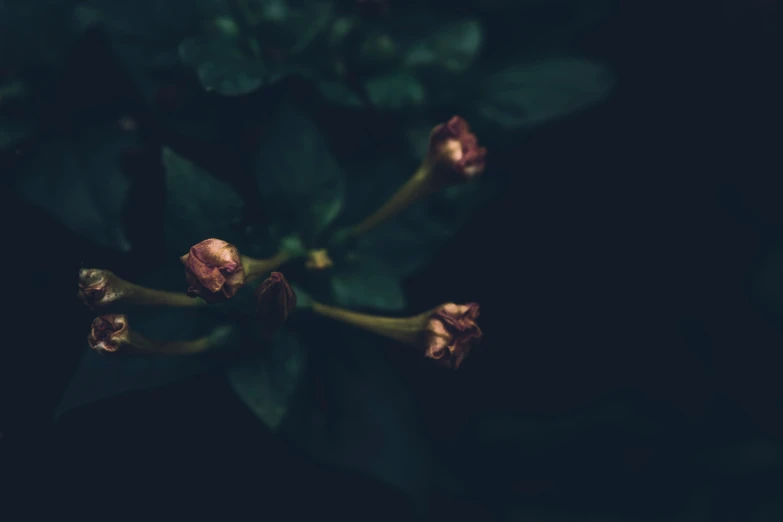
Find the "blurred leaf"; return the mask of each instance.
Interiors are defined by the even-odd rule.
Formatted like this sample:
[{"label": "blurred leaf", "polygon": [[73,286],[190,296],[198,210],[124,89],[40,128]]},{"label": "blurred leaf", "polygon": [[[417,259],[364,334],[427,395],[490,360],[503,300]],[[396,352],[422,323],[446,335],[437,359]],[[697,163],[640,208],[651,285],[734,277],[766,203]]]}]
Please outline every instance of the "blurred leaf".
[{"label": "blurred leaf", "polygon": [[178,48],[183,40],[193,35],[200,34],[207,23],[226,11],[222,0],[168,0],[164,2],[156,0],[137,0],[133,2],[119,2],[115,0],[89,0],[86,4],[100,12],[103,27],[115,53],[149,101],[154,99],[160,89],[181,67]]},{"label": "blurred leaf", "polygon": [[113,127],[99,128],[77,136],[63,137],[47,145],[46,149],[36,153],[28,166],[17,181],[17,189],[25,200],[46,210],[73,231],[101,245],[123,251],[129,251],[131,246],[127,238],[123,221],[123,214],[131,183],[130,179],[120,168],[121,152],[137,143],[136,134]]},{"label": "blurred leaf", "polygon": [[410,495],[420,494],[427,490],[431,480],[432,465],[429,447],[419,425],[416,404],[405,384],[392,370],[379,349],[380,340],[374,336],[346,327],[339,326],[326,330],[311,331],[306,341],[316,347],[318,351],[311,351],[311,366],[317,357],[318,363],[314,369],[313,388],[296,404],[281,427],[281,431],[323,461],[372,476]]},{"label": "blurred leaf", "polygon": [[443,69],[450,72],[464,72],[472,65],[477,56],[483,41],[483,30],[479,20],[468,19],[435,26],[426,36],[412,45],[408,51],[404,61],[405,66],[411,68],[418,68],[425,67]]},{"label": "blurred leaf", "polygon": [[332,222],[339,213],[342,206],[345,187],[343,172],[332,155],[326,142],[313,121],[297,107],[286,101],[280,106],[270,137],[262,145],[257,157],[256,172],[258,187],[270,215],[289,224],[292,231],[299,231],[305,238],[321,231]]},{"label": "blurred leaf", "polygon": [[301,53],[326,31],[334,15],[334,9],[333,2],[324,0],[245,0],[237,3],[234,13],[237,18],[241,18],[244,25],[254,28],[259,39],[264,46],[284,50],[288,53],[295,54]]},{"label": "blurred leaf", "polygon": [[0,0],[0,63],[3,67],[29,64],[54,66],[59,65],[69,47],[76,39],[85,27],[81,22],[82,18],[75,0],[41,0],[35,3],[22,1]]},{"label": "blurred leaf", "polygon": [[359,95],[346,85],[340,82],[334,81],[317,81],[317,85],[324,100],[328,103],[335,105],[354,108],[361,108],[365,105]]},{"label": "blurred leaf", "polygon": [[282,329],[275,337],[268,349],[261,348],[249,358],[241,360],[226,369],[227,377],[232,387],[240,398],[270,429],[275,430],[279,427],[292,401],[306,367],[307,352],[294,333]]},{"label": "blurred leaf", "polygon": [[421,82],[415,77],[406,73],[393,73],[386,75],[370,78],[365,85],[370,102],[376,107],[383,110],[399,110],[422,106],[426,99],[426,91]]},{"label": "blurred leaf", "polygon": [[482,91],[476,104],[480,116],[505,129],[526,129],[583,110],[604,100],[614,87],[614,77],[607,67],[602,64],[578,58],[559,58],[545,60],[525,65],[519,64],[509,66],[502,70],[489,75],[482,83]]},{"label": "blurred leaf", "polygon": [[235,228],[241,222],[242,216],[243,200],[229,184],[214,177],[204,170],[168,149],[163,150],[163,159],[166,170],[166,185],[167,189],[165,217],[165,228],[167,247],[175,253],[186,254],[192,245],[209,238],[219,238],[234,244],[241,248],[241,239]]},{"label": "blurred leaf", "polygon": [[233,96],[246,94],[255,90],[265,83],[267,72],[260,57],[251,57],[242,52],[235,40],[214,38],[207,39],[203,38],[199,39],[191,38],[182,42],[179,48],[179,56],[185,64],[194,68],[197,73],[203,87],[208,91],[214,91],[222,95]]},{"label": "blurred leaf", "polygon": [[352,264],[355,270],[350,270],[345,265],[341,266],[342,270],[332,277],[331,281],[334,301],[342,307],[354,309],[368,309],[395,311],[403,310],[406,304],[405,297],[399,281],[386,267],[377,262],[368,259],[366,260],[349,262],[349,268]]},{"label": "blurred leaf", "polygon": [[383,264],[376,259],[368,258],[354,258],[338,265],[337,273],[331,278],[332,294],[335,302],[343,307],[354,309],[368,309],[395,311],[404,309],[406,304],[405,297],[398,278]]}]

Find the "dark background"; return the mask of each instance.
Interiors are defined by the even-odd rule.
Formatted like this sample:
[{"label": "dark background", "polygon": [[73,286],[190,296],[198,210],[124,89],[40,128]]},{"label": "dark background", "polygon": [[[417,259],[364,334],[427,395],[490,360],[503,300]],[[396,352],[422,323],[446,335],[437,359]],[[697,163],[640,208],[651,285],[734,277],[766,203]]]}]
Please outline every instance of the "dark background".
[{"label": "dark background", "polygon": [[[146,261],[113,254],[75,236],[51,218],[2,189],[6,219],[3,287],[8,313],[2,352],[2,471],[15,487],[8,499],[24,499],[29,510],[55,503],[64,514],[73,506],[108,516],[111,510],[198,515],[214,508],[221,518],[332,516],[361,520],[407,520],[417,514],[432,520],[492,520],[519,511],[518,520],[783,520],[783,437],[782,332],[779,310],[753,286],[766,257],[781,246],[779,83],[778,28],[769,22],[777,6],[762,2],[687,3],[673,9],[641,10],[627,6],[582,42],[586,53],[606,59],[618,74],[618,89],[603,105],[546,128],[497,153],[493,160],[512,176],[504,197],[472,219],[425,272],[407,282],[412,309],[422,308],[448,288],[456,301],[481,302],[484,343],[457,373],[435,372],[389,354],[419,396],[429,436],[451,450],[456,465],[477,477],[469,494],[453,497],[434,493],[416,510],[399,494],[368,478],[321,466],[269,432],[235,397],[220,375],[207,375],[155,390],[130,394],[81,408],[51,426],[51,413],[77,364],[83,345],[69,339],[81,339],[92,316],[75,301],[75,272],[80,265],[133,267]],[[72,54],[47,114],[52,129],[107,110],[133,114],[143,125],[146,147],[128,161],[143,170],[167,133],[150,121],[99,34],[88,34]],[[185,140],[178,146],[198,153],[202,162],[225,161],[225,154]],[[181,396],[200,397],[198,410],[183,409]],[[2,157],[3,170],[14,166],[12,154]],[[153,219],[137,209],[139,221]]]}]

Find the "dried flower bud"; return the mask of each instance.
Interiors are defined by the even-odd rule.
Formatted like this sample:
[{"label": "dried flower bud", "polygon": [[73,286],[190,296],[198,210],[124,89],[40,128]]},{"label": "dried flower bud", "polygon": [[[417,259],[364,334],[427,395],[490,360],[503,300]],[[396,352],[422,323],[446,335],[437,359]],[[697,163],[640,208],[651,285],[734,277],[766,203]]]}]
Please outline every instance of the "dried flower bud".
[{"label": "dried flower bud", "polygon": [[190,248],[190,253],[183,255],[180,259],[186,269],[186,279],[189,286],[187,292],[190,297],[200,297],[210,304],[233,298],[245,282],[245,274],[238,249],[233,245],[218,239],[207,239]]},{"label": "dried flower bud", "polygon": [[103,307],[120,298],[122,293],[113,284],[117,278],[113,273],[107,270],[93,269],[81,269],[79,272],[79,279],[78,283],[79,287],[78,295],[79,299],[91,309]]},{"label": "dried flower bud", "polygon": [[307,259],[304,266],[309,270],[323,270],[333,266],[333,262],[329,256],[327,250],[323,249],[316,250],[310,250],[307,255]]},{"label": "dried flower bud", "polygon": [[296,308],[296,294],[282,273],[278,272],[272,272],[271,276],[262,283],[255,292],[257,301],[255,315],[261,322],[261,328],[264,335],[268,337],[278,330],[285,322],[288,316]]},{"label": "dried flower bud", "polygon": [[115,352],[119,349],[121,345],[130,343],[129,336],[128,322],[124,315],[114,314],[107,314],[98,317],[92,322],[91,331],[88,337],[88,341],[91,348],[98,351]]},{"label": "dried flower bud", "polygon": [[434,359],[440,364],[452,369],[457,369],[473,347],[481,340],[482,333],[475,321],[480,313],[478,304],[457,305],[453,303],[443,304],[429,311],[411,317],[399,318],[370,315],[313,302],[311,308],[315,313],[400,342],[423,351],[426,357]]},{"label": "dried flower bud", "polygon": [[466,305],[458,305],[450,303],[440,307],[433,312],[427,324],[427,347],[425,355],[450,368],[457,369],[468,354],[471,348],[481,340],[483,334],[476,323],[479,313],[479,305],[475,303],[470,303]]},{"label": "dried flower bud", "polygon": [[430,134],[427,160],[431,166],[455,173],[466,182],[484,171],[485,166],[486,148],[478,146],[477,136],[470,132],[470,128],[467,122],[459,116],[454,116],[448,122],[435,126]]}]

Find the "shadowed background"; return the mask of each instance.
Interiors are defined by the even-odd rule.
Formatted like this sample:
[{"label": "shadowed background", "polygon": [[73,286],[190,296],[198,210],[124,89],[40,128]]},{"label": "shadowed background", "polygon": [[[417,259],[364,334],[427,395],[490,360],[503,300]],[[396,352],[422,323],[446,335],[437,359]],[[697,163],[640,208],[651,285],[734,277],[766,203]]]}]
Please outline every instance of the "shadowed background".
[{"label": "shadowed background", "polygon": [[[579,42],[581,51],[609,63],[617,78],[617,87],[606,102],[490,150],[492,172],[502,173],[503,194],[475,215],[423,271],[405,282],[411,309],[424,309],[445,294],[456,302],[479,301],[484,342],[457,372],[442,372],[389,344],[381,355],[414,393],[427,437],[461,484],[455,491],[447,478],[417,503],[378,481],[316,462],[284,439],[269,432],[235,396],[221,374],[207,374],[152,390],[126,394],[79,408],[52,424],[52,413],[78,363],[91,314],[75,300],[77,268],[102,265],[125,274],[141,273],[153,260],[105,249],[75,235],[46,213],[3,189],[4,207],[12,211],[5,231],[9,317],[2,361],[2,448],[22,493],[57,495],[65,504],[100,510],[124,501],[143,510],[164,509],[178,516],[215,507],[225,519],[244,514],[294,520],[316,511],[359,520],[424,518],[430,520],[780,520],[783,510],[779,495],[783,470],[783,389],[779,381],[783,292],[779,160],[772,149],[780,93],[775,75],[777,28],[765,23],[768,12],[745,5],[729,12],[695,5],[657,14],[617,9]],[[33,140],[106,116],[131,116],[140,124],[141,144],[126,163],[140,174],[133,190],[154,192],[160,145],[165,143],[201,164],[229,170],[226,146],[180,135],[157,123],[100,32],[87,31],[73,47],[41,113],[44,124]],[[336,149],[348,152],[362,140],[397,143],[399,137],[385,135],[384,114],[317,109],[319,122],[336,136]],[[132,243],[154,242],[163,201],[144,199],[144,205],[128,208]],[[3,171],[12,172],[30,141],[1,155]],[[305,83],[293,80],[283,86],[305,105],[311,94]]]}]

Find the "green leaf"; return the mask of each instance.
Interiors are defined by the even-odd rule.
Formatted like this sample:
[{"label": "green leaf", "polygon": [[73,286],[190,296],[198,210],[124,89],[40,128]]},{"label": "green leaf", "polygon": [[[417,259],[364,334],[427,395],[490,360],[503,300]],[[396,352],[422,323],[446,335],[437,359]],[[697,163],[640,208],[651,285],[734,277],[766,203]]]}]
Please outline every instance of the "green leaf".
[{"label": "green leaf", "polygon": [[334,15],[334,6],[332,1],[314,0],[258,0],[251,2],[242,2],[234,12],[237,18],[243,19],[243,23],[250,27],[256,28],[265,45],[285,50],[292,54],[299,54],[312,45],[326,32]]},{"label": "green leaf", "polygon": [[318,349],[310,352],[310,365],[313,370],[313,382],[318,383],[308,390],[290,411],[280,430],[288,437],[322,461],[368,475],[389,484],[410,495],[420,494],[427,490],[432,479],[432,466],[430,449],[421,430],[416,403],[404,380],[394,373],[380,350],[383,341],[376,337],[342,325],[324,328],[320,327],[305,339]]},{"label": "green leaf", "polygon": [[483,29],[479,21],[474,19],[467,19],[438,25],[421,39],[411,45],[404,59],[404,65],[409,68],[435,68],[455,73],[464,72],[470,68],[479,53],[484,38]]},{"label": "green leaf", "polygon": [[420,107],[426,102],[427,96],[424,86],[415,76],[407,73],[399,72],[371,78],[365,83],[367,94],[372,105],[383,110],[399,110]]},{"label": "green leaf", "polygon": [[260,349],[250,357],[234,364],[226,369],[226,375],[233,389],[244,403],[272,430],[278,429],[293,400],[294,395],[302,378],[306,365],[307,353],[295,334],[282,329],[276,336],[268,350]]},{"label": "green leaf", "polygon": [[166,170],[166,187],[165,230],[167,247],[174,253],[185,254],[194,244],[209,238],[218,238],[236,245],[241,249],[241,238],[235,227],[241,222],[244,202],[229,184],[212,176],[208,172],[167,148],[163,152],[163,159]]},{"label": "green leaf", "polygon": [[351,258],[340,264],[337,272],[331,279],[332,293],[334,301],[342,307],[354,309],[371,309],[389,311],[398,311],[404,309],[406,305],[405,297],[398,278],[381,262],[372,258]]},{"label": "green leaf", "polygon": [[223,4],[212,0],[140,0],[132,2],[118,2],[114,0],[89,0],[89,5],[100,13],[103,27],[115,54],[148,100],[153,100],[162,85],[178,80],[182,66],[178,53],[179,44],[186,38],[200,33],[208,22],[225,11]]},{"label": "green leaf", "polygon": [[554,58],[527,64],[515,64],[489,75],[482,83],[482,91],[476,105],[478,113],[492,123],[506,130],[527,129],[590,107],[604,100],[614,88],[614,76],[605,65],[580,58]]},{"label": "green leaf", "polygon": [[313,121],[297,107],[286,101],[280,107],[273,126],[273,133],[262,145],[257,158],[256,171],[258,187],[269,214],[275,216],[276,220],[286,223],[290,231],[299,231],[304,238],[311,237],[321,231],[333,221],[342,208],[345,181],[342,170],[330,152],[328,145]]},{"label": "green leaf", "polygon": [[224,38],[191,38],[182,42],[179,48],[179,56],[185,64],[194,68],[203,87],[208,91],[214,91],[222,95],[235,96],[249,93],[257,89],[264,84],[268,73],[260,57],[254,57],[248,56],[241,51],[236,40]]},{"label": "green leaf", "polygon": [[362,100],[357,93],[356,93],[346,85],[340,82],[334,81],[317,81],[316,83],[323,98],[326,102],[335,105],[353,108],[361,108],[365,105]]},{"label": "green leaf", "polygon": [[16,183],[17,190],[25,200],[46,210],[74,232],[103,246],[123,251],[131,250],[123,219],[124,209],[132,181],[120,168],[121,153],[127,148],[136,144],[137,140],[135,133],[123,131],[114,126],[105,126],[79,135],[60,138],[46,145],[44,149],[36,152]]}]

